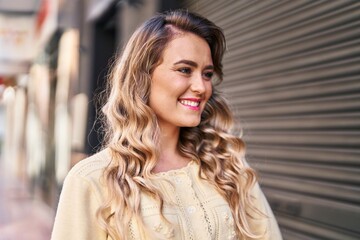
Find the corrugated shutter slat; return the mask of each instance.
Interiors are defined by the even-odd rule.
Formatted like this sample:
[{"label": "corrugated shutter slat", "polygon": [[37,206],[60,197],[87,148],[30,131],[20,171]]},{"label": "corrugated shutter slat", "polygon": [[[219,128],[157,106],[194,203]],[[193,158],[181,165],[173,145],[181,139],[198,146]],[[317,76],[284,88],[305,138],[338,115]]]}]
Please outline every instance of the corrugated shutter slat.
[{"label": "corrugated shutter slat", "polygon": [[247,154],[250,164],[259,171],[262,186],[275,212],[285,239],[295,240],[318,239],[360,239],[360,95],[360,2],[347,0],[337,1],[305,1],[223,1],[187,0],[189,10],[196,11],[212,20],[223,28],[227,38],[228,50],[223,61],[225,78],[221,88],[233,108],[235,117],[244,129],[244,138],[247,145]]}]

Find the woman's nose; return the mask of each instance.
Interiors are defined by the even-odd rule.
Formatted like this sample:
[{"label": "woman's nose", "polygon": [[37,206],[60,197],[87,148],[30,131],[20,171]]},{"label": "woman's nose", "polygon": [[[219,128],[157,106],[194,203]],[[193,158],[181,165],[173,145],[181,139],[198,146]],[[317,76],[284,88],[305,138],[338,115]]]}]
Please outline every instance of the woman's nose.
[{"label": "woman's nose", "polygon": [[204,81],[205,81],[202,76],[202,75],[199,74],[199,75],[194,76],[191,81],[191,84],[190,89],[194,92],[201,94],[203,94],[205,91],[206,90]]}]

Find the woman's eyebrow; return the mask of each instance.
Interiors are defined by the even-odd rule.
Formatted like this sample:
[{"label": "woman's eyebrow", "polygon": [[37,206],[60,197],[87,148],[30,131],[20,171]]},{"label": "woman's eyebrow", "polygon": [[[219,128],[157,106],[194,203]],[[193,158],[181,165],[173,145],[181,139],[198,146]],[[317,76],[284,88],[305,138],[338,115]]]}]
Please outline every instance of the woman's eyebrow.
[{"label": "woman's eyebrow", "polygon": [[[181,60],[177,62],[174,63],[174,65],[182,64],[186,64],[191,66],[194,67],[198,67],[198,64],[196,62],[189,60],[184,59],[182,60]],[[203,69],[214,69],[214,66],[212,65],[208,65]]]}]

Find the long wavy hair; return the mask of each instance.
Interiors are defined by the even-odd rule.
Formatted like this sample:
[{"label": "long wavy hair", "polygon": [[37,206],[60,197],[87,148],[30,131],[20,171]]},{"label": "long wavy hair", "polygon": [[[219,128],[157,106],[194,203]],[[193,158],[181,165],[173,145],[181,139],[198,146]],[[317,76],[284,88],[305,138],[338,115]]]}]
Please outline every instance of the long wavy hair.
[{"label": "long wavy hair", "polygon": [[[133,217],[141,226],[145,227],[141,220],[140,209],[140,194],[149,194],[156,199],[161,210],[163,206],[163,198],[156,186],[151,183],[153,175],[152,171],[157,163],[158,156],[157,147],[159,139],[159,129],[156,115],[148,105],[149,99],[152,74],[155,68],[161,63],[163,52],[169,42],[174,38],[176,31],[193,33],[205,40],[209,45],[217,79],[216,85],[221,82],[223,77],[222,66],[222,59],[226,47],[224,34],[220,28],[210,21],[196,14],[183,10],[176,10],[157,15],[147,21],[135,31],[125,47],[121,56],[114,65],[109,78],[108,91],[108,100],[103,109],[107,125],[107,146],[111,152],[112,158],[111,162],[104,172],[104,180],[108,190],[107,201],[99,208],[97,216],[102,226],[113,239],[126,239],[129,224]],[[178,147],[182,155],[195,160],[200,166],[199,176],[206,176],[205,180],[210,182],[227,201],[231,209],[235,224],[236,231],[239,237],[246,238],[257,238],[262,236],[253,232],[249,222],[249,215],[262,214],[254,205],[250,191],[256,181],[256,174],[252,169],[244,165],[245,148],[242,139],[231,134],[233,123],[233,118],[227,103],[214,88],[212,95],[207,103],[198,126],[181,128]]]}]

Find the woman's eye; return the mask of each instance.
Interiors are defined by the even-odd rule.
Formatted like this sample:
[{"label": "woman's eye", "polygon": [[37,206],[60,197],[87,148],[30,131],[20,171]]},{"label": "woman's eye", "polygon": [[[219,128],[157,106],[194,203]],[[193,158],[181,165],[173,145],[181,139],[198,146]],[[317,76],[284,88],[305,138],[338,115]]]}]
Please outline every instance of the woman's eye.
[{"label": "woman's eye", "polygon": [[213,72],[205,72],[204,75],[205,78],[211,80],[214,74]]},{"label": "woman's eye", "polygon": [[189,68],[180,68],[178,71],[184,74],[191,74],[191,69]]}]

